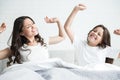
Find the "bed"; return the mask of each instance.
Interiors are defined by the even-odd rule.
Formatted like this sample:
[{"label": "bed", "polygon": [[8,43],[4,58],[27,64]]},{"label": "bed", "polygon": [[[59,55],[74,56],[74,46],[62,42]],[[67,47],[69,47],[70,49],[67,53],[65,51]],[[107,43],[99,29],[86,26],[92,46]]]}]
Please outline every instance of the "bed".
[{"label": "bed", "polygon": [[[23,64],[16,64],[9,67],[7,67],[1,72],[0,76],[0,80],[32,80],[120,80],[120,67],[115,65],[106,63],[104,64],[94,64],[86,65],[85,67],[81,67],[73,64],[74,62],[74,53],[70,53],[70,52],[74,52],[70,50],[68,54],[67,50],[65,54],[63,51],[62,56],[60,50],[59,52],[55,54],[55,52],[51,51],[50,53],[52,58],[46,61],[41,63],[42,62],[26,62]],[[54,58],[57,57],[59,58]]]}]

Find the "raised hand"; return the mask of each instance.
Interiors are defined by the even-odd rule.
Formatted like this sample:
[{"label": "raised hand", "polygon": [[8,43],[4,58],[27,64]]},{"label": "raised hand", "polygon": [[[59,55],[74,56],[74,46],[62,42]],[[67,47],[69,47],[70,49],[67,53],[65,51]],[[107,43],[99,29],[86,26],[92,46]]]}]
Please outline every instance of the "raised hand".
[{"label": "raised hand", "polygon": [[1,34],[4,30],[5,32],[6,26],[6,24],[4,23],[2,23],[0,27],[0,32]]},{"label": "raised hand", "polygon": [[114,34],[119,35],[120,35],[120,29],[116,29],[115,31],[114,29]]},{"label": "raised hand", "polygon": [[47,22],[45,23],[55,23],[59,21],[58,18],[48,18],[47,16],[43,19]]},{"label": "raised hand", "polygon": [[82,4],[79,4],[75,6],[74,10],[78,10],[77,11],[81,10],[85,10],[86,8],[86,6]]}]

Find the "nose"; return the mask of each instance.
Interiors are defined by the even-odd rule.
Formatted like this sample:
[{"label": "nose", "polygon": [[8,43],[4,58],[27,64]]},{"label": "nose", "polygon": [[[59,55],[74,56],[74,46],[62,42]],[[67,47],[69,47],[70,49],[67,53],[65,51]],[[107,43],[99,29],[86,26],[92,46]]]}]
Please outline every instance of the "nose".
[{"label": "nose", "polygon": [[93,33],[94,36],[98,36],[98,33],[96,32]]},{"label": "nose", "polygon": [[35,24],[33,25],[32,26],[32,30],[35,31],[37,30],[37,28]]}]

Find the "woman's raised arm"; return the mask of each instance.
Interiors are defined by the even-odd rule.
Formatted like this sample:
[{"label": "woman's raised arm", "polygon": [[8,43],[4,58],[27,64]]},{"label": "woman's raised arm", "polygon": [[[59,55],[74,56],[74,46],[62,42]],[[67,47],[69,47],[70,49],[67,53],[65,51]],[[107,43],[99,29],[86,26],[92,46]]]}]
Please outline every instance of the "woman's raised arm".
[{"label": "woman's raised arm", "polygon": [[55,44],[60,42],[64,40],[65,39],[65,35],[63,30],[62,25],[59,19],[57,18],[51,18],[45,17],[46,24],[47,23],[57,23],[58,28],[58,32],[59,32],[57,36],[50,37],[49,42],[49,44]]}]

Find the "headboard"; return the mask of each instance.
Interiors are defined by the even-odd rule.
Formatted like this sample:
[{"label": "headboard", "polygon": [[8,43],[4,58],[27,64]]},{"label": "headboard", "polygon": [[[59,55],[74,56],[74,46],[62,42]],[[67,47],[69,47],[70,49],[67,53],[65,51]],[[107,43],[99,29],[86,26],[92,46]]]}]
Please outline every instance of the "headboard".
[{"label": "headboard", "polygon": [[[50,56],[50,58],[55,58],[53,57],[57,58],[60,58],[64,61],[71,63],[74,63],[74,50],[49,50]],[[3,60],[0,60],[0,73],[6,66],[7,59]]]}]

